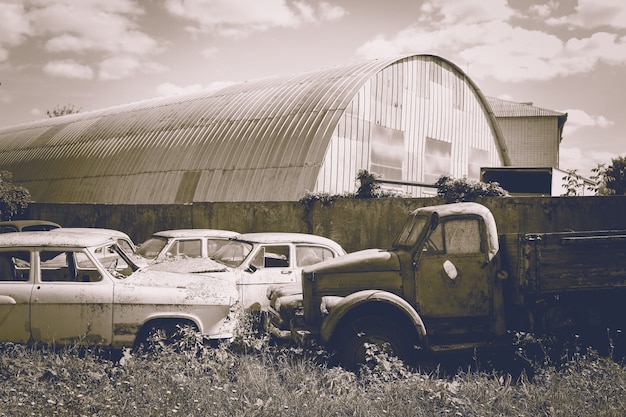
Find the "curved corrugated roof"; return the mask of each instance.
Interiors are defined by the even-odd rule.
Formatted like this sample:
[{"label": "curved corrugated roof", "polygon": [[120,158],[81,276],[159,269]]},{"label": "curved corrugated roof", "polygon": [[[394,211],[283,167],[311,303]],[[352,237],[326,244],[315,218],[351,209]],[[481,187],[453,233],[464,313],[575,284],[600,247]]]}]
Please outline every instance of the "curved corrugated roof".
[{"label": "curved corrugated roof", "polygon": [[[26,187],[37,202],[134,203],[181,203],[199,201],[296,201],[313,188],[333,131],[339,119],[358,90],[376,73],[404,57],[330,68],[296,75],[275,77],[238,83],[216,90],[208,90],[185,95],[154,99],[105,109],[53,118],[0,130],[0,169],[11,171],[16,182]],[[481,94],[485,113],[493,117]],[[455,65],[436,57],[431,57],[445,62],[461,71]],[[499,148],[506,153],[502,140]],[[498,130],[494,120],[493,129]]]}]

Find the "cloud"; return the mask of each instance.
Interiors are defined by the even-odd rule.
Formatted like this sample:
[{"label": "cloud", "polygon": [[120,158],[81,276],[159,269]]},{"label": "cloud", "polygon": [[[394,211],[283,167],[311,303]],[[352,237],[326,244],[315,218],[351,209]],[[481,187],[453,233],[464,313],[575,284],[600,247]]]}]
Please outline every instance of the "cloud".
[{"label": "cloud", "polygon": [[560,158],[559,163],[559,168],[564,171],[575,170],[584,177],[588,178],[593,175],[592,170],[600,164],[604,164],[609,165],[613,159],[620,156],[614,153],[604,151],[584,150],[584,151],[579,148],[570,148],[566,146],[561,146],[559,153]]},{"label": "cloud", "polygon": [[319,5],[319,13],[321,20],[328,21],[338,20],[343,18],[348,14],[347,10],[346,10],[339,6],[333,5],[327,2],[321,2]]},{"label": "cloud", "polygon": [[32,33],[32,28],[22,4],[6,3],[0,3],[0,21],[3,23],[0,26],[0,45],[15,45],[20,43],[24,38]]},{"label": "cloud", "polygon": [[146,61],[138,57],[130,55],[121,55],[105,59],[99,64],[98,79],[107,81],[127,78],[137,73],[146,73],[151,74],[164,72],[168,69],[161,64],[149,61]]},{"label": "cloud", "polygon": [[165,7],[169,13],[188,22],[187,30],[194,33],[216,33],[221,36],[228,37],[245,37],[255,32],[264,31],[274,28],[296,28],[307,23],[339,19],[348,13],[344,9],[326,2],[319,3],[302,1],[264,0],[166,0]]},{"label": "cloud", "polygon": [[626,4],[621,0],[578,0],[578,4],[573,13],[567,15],[549,19],[547,23],[555,25],[561,25],[574,26],[586,28],[595,28],[605,26],[616,28],[626,28]]},{"label": "cloud", "polygon": [[569,114],[564,127],[563,136],[566,137],[572,134],[576,131],[582,128],[607,128],[612,126],[614,122],[607,119],[603,116],[590,115],[584,111],[579,109],[571,109],[567,110],[560,110],[561,112]]},{"label": "cloud", "polygon": [[514,10],[509,7],[506,0],[478,0],[474,1],[460,0],[431,0],[425,2],[421,7],[422,14],[419,19],[421,23],[434,21],[447,26],[461,24],[461,25],[482,23],[497,20],[507,20],[515,14]]},{"label": "cloud", "polygon": [[34,40],[33,44],[42,44],[46,52],[54,57],[62,54],[63,59],[54,59],[44,67],[44,72],[50,75],[87,79],[93,77],[93,72],[83,65],[78,64],[67,56],[94,54],[104,61],[105,69],[100,79],[109,79],[122,76],[127,77],[143,72],[152,64],[144,64],[136,66],[136,71],[129,70],[132,66],[127,66],[117,71],[107,68],[106,61],[133,56],[135,60],[146,61],[146,57],[161,53],[164,49],[163,45],[140,28],[139,21],[146,11],[134,0],[56,0],[52,2],[48,0],[25,0],[22,4],[0,3],[0,19],[4,22],[0,26],[0,62],[8,58],[8,47],[16,47],[30,40]]},{"label": "cloud", "polygon": [[194,84],[186,86],[179,86],[172,83],[164,83],[157,86],[157,94],[160,96],[167,96],[183,94],[187,93],[196,92],[201,90],[204,88],[199,84]]},{"label": "cloud", "polygon": [[81,64],[71,59],[66,59],[64,60],[56,60],[46,63],[43,68],[44,73],[56,77],[88,80],[94,78],[94,72],[92,68],[86,65]]},{"label": "cloud", "polygon": [[231,81],[220,81],[211,83],[206,86],[203,86],[199,84],[194,84],[185,86],[181,86],[171,83],[165,83],[158,85],[156,89],[159,96],[168,96],[182,94],[191,93],[203,90],[205,91],[210,90],[218,90],[220,89],[236,83]]},{"label": "cloud", "polygon": [[594,33],[587,37],[562,39],[562,34],[537,29],[544,26],[543,17],[556,11],[556,3],[549,3],[542,8],[535,7],[531,16],[535,16],[535,21],[530,22],[526,19],[519,19],[520,12],[509,8],[505,0],[493,0],[489,2],[460,0],[442,0],[425,2],[418,23],[401,30],[391,37],[378,36],[362,45],[356,54],[368,59],[400,55],[407,53],[434,53],[448,58],[464,67],[469,67],[469,76],[478,79],[492,78],[504,82],[518,82],[530,80],[549,80],[558,77],[587,72],[602,62],[614,65],[626,65],[626,37],[606,32]]}]

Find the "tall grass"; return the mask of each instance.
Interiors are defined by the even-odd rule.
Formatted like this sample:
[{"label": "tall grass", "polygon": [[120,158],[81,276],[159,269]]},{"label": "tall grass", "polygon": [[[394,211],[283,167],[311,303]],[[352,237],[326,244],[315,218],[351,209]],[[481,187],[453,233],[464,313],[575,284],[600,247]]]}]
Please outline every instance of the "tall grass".
[{"label": "tall grass", "polygon": [[106,359],[99,351],[72,347],[59,350],[6,343],[0,346],[0,416],[299,416],[623,416],[626,409],[626,369],[611,359],[591,353],[574,352],[557,366],[550,363],[533,363],[533,378],[524,373],[515,376],[498,370],[482,371],[472,363],[452,374],[445,374],[438,368],[427,372],[408,368],[398,361],[381,354],[372,357],[372,365],[354,373],[328,365],[327,356],[323,350],[273,346],[261,335],[244,335],[229,346],[208,347],[201,343],[197,335],[187,332],[175,345],[164,345],[155,340],[155,348],[146,354],[125,355],[119,362]]}]

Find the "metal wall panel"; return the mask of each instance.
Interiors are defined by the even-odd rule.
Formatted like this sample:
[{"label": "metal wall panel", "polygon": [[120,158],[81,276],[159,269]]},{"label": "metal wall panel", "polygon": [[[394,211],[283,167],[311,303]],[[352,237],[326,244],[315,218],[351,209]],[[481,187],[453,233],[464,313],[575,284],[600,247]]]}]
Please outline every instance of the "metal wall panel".
[{"label": "metal wall panel", "polygon": [[[436,74],[440,83],[456,81],[447,72],[458,74],[460,70],[441,58],[419,55],[400,59],[379,60],[287,76],[267,78],[185,95],[154,99],[0,129],[0,169],[13,172],[15,181],[28,188],[36,201],[49,202],[138,203],[173,203],[183,201],[292,201],[301,198],[306,191],[333,191],[354,187],[355,170],[368,166],[372,123],[409,133],[414,137],[424,137],[429,128],[438,135],[458,130],[444,124],[463,121],[445,117],[451,102],[445,90],[420,85],[429,81],[429,67],[445,65],[446,70]],[[406,150],[411,160],[418,160],[424,151],[418,140],[412,140]],[[485,135],[484,140],[494,142],[494,127],[479,126],[477,135]],[[420,177],[419,162],[411,162],[405,167],[410,179]],[[482,97],[466,78],[462,77],[464,89],[475,89],[463,96]],[[489,122],[490,116],[483,110],[478,112]],[[424,104],[441,100],[441,105]],[[449,140],[458,140],[449,133]]]}]

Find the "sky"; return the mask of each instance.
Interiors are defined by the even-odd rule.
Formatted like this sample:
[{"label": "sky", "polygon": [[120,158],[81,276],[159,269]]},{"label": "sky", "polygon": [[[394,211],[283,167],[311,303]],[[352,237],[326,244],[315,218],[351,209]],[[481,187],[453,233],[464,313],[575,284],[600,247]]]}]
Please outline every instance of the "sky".
[{"label": "sky", "polygon": [[626,120],[624,116],[626,89],[626,0],[613,0],[347,0],[0,0],[0,128],[47,118],[46,111],[65,106],[87,111],[163,96],[278,75],[293,74],[352,63],[411,54],[432,54],[446,58],[462,68],[487,96],[520,102],[532,102],[534,106],[568,113],[560,149],[560,168],[589,176],[598,164],[610,165],[612,159],[626,154]]}]

